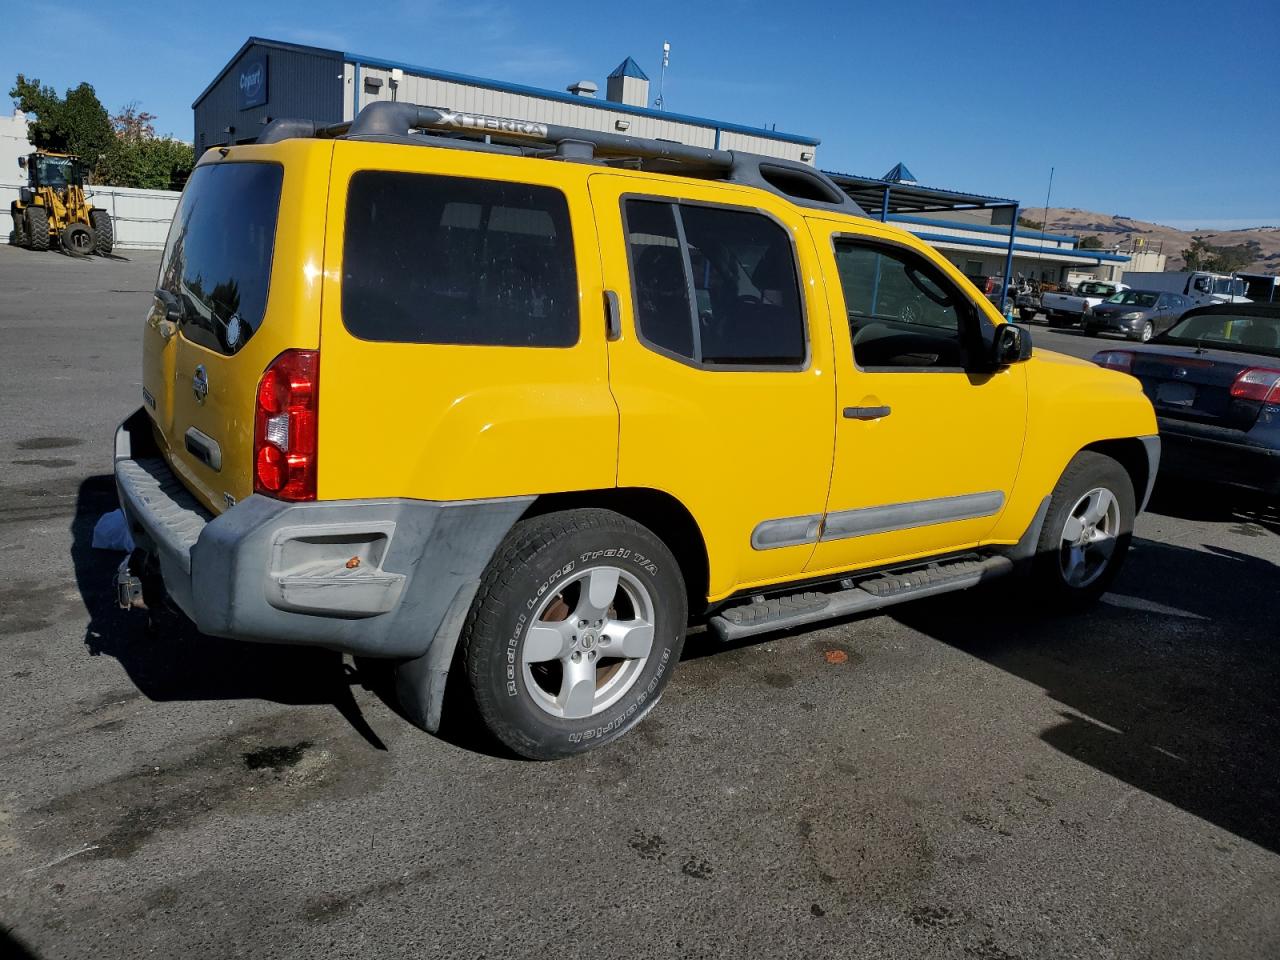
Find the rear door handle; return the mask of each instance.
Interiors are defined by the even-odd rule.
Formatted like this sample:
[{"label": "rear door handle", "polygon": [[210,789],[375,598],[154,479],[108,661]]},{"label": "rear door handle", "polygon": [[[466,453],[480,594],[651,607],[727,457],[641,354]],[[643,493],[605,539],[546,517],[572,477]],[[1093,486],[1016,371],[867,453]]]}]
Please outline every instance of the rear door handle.
[{"label": "rear door handle", "polygon": [[891,406],[886,405],[882,406],[846,407],[843,411],[843,416],[848,419],[853,419],[867,421],[887,417],[891,412]]}]

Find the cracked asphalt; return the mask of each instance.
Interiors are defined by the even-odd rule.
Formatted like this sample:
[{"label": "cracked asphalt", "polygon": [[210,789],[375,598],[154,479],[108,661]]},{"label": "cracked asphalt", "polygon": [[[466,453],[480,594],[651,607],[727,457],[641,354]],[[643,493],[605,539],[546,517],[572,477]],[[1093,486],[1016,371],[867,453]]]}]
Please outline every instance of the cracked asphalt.
[{"label": "cracked asphalt", "polygon": [[[1213,491],[1164,490],[1137,525],[1134,549],[1113,593],[1087,616],[1045,620],[997,589],[910,605],[888,613],[727,649],[696,633],[659,709],[622,742],[573,760],[538,765],[495,756],[460,728],[439,739],[414,730],[389,707],[381,673],[322,652],[254,646],[202,637],[172,616],[148,623],[113,608],[109,577],[121,556],[90,549],[92,524],[115,505],[109,458],[114,425],[139,404],[140,327],[158,257],[125,252],[131,261],[82,261],[2,247],[0,253],[0,957],[11,958],[613,957],[1274,958],[1280,954],[1280,509]],[[1036,343],[1090,356],[1098,341],[1036,327]]]}]

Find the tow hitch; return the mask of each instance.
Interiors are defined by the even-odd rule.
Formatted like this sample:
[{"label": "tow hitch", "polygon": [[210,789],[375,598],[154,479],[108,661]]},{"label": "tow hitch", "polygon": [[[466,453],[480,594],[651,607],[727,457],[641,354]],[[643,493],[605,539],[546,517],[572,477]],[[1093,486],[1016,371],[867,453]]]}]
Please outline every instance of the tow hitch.
[{"label": "tow hitch", "polygon": [[118,606],[123,609],[146,609],[143,593],[142,580],[133,574],[130,568],[130,558],[125,558],[116,571],[115,580]]}]

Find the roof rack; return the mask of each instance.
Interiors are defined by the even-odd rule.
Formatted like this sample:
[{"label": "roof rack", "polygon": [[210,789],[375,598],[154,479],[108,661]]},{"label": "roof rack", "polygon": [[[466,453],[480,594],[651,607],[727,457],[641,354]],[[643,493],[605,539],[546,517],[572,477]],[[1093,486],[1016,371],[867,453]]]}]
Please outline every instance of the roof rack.
[{"label": "roof rack", "polygon": [[353,121],[326,125],[307,120],[282,118],[269,122],[255,142],[267,144],[294,138],[319,137],[384,141],[484,151],[617,166],[745,184],[775,193],[798,205],[866,217],[865,211],[825,174],[801,162],[737,151],[704,148],[673,142],[403,103],[383,101],[366,105]]}]

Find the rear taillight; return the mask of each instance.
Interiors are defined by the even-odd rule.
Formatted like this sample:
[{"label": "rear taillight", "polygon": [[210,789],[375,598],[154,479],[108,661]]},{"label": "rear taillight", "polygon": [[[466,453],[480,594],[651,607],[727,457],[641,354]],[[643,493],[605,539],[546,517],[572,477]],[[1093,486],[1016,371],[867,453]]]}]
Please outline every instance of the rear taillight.
[{"label": "rear taillight", "polygon": [[259,381],[255,403],[254,449],[254,492],[288,501],[306,501],[316,499],[316,471],[318,424],[318,352],[310,350],[289,350],[280,354],[266,370]]},{"label": "rear taillight", "polygon": [[1270,404],[1280,402],[1280,369],[1268,368],[1247,368],[1239,373],[1232,385],[1230,393],[1233,398]]},{"label": "rear taillight", "polygon": [[1131,351],[1115,350],[1098,352],[1092,359],[1094,363],[1106,368],[1126,373],[1131,373],[1134,359],[1134,355]]}]

